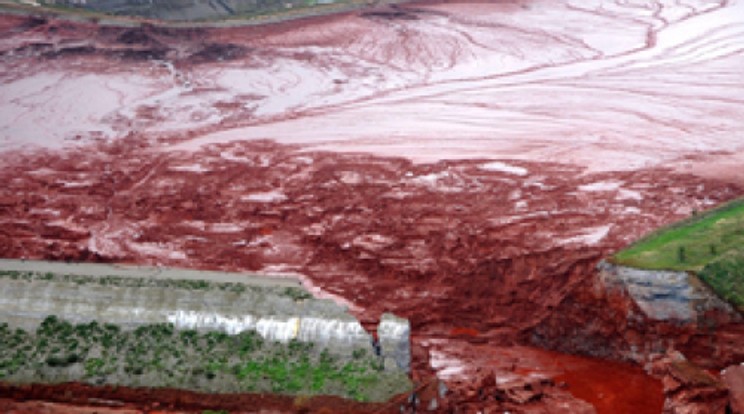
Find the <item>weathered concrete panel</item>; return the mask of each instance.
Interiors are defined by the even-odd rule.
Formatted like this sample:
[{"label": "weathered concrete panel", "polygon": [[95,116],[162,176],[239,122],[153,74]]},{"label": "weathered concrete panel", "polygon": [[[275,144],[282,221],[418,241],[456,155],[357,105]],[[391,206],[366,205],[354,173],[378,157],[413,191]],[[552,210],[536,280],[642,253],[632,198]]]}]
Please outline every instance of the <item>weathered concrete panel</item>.
[{"label": "weathered concrete panel", "polygon": [[599,265],[601,281],[609,288],[616,288],[625,289],[648,318],[659,320],[674,320],[684,322],[692,322],[709,310],[721,310],[729,313],[734,312],[732,308],[713,293],[696,277],[685,272],[671,271],[647,270],[614,265],[604,262]]},{"label": "weathered concrete panel", "polygon": [[[128,330],[147,324],[172,323],[176,329],[215,330],[234,335],[247,330],[257,331],[264,339],[285,343],[294,340],[320,345],[337,355],[347,357],[357,350],[364,350],[369,356],[374,354],[373,338],[344,307],[330,300],[315,298],[292,281],[279,279],[272,285],[272,279],[257,278],[247,279],[247,284],[236,283],[242,278],[220,275],[216,280],[230,280],[230,283],[208,282],[194,286],[193,282],[200,282],[196,273],[189,273],[188,283],[181,283],[177,271],[159,272],[159,279],[139,278],[139,273],[124,272],[125,276],[104,277],[108,273],[117,273],[118,269],[101,265],[74,265],[75,269],[86,276],[65,276],[48,272],[50,263],[38,263],[45,273],[24,272],[13,276],[11,271],[0,274],[0,321],[33,332],[49,314],[74,323],[96,322],[116,324]],[[408,371],[410,366],[410,326],[407,320],[385,314],[378,329],[383,361],[388,360],[392,363],[388,368]],[[35,261],[23,265],[25,269],[33,268]]]}]

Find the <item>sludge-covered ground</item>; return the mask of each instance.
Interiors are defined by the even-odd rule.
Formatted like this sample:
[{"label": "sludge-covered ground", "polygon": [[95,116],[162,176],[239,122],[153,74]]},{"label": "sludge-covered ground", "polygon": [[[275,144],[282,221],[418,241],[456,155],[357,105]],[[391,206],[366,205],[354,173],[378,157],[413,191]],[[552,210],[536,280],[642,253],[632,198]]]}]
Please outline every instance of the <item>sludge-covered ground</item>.
[{"label": "sludge-covered ground", "polygon": [[[606,255],[657,227],[742,195],[741,80],[741,6],[737,3],[653,4],[645,8],[608,2],[586,4],[529,2],[507,3],[452,2],[419,4],[392,12],[343,15],[267,27],[223,29],[106,28],[54,20],[4,19],[2,94],[0,101],[1,160],[0,255],[11,257],[130,262],[211,269],[299,273],[317,288],[346,302],[372,328],[381,313],[388,310],[412,320],[415,380],[423,382],[437,374],[451,390],[437,410],[592,410],[577,399],[587,400],[601,412],[660,412],[663,399],[661,384],[642,371],[644,359],[673,347],[699,366],[716,370],[741,361],[742,324],[723,318],[714,330],[630,318],[634,304],[604,292],[597,282],[595,266]],[[513,380],[527,383],[541,377],[553,378],[540,393],[497,398],[488,391]],[[620,365],[603,360],[632,360],[636,365]],[[581,360],[567,353],[603,358]]]}]

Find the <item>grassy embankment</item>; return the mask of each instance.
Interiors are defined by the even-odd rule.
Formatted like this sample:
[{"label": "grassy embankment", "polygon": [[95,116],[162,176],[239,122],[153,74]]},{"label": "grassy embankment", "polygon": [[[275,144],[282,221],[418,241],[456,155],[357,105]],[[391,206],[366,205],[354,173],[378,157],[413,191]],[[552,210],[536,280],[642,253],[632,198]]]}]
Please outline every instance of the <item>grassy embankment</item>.
[{"label": "grassy embankment", "polygon": [[[290,395],[335,395],[360,401],[381,402],[410,389],[411,383],[404,371],[384,371],[381,359],[363,349],[356,349],[351,357],[339,357],[313,344],[294,340],[287,343],[265,341],[255,330],[233,335],[215,331],[178,330],[171,324],[164,323],[141,326],[133,330],[109,323],[93,322],[75,325],[50,315],[35,331],[15,329],[0,321],[0,380],[12,383],[52,383],[80,381],[96,385],[117,385],[133,387],[166,387],[212,393],[276,393]],[[279,286],[254,286],[241,283],[111,276],[102,277],[6,270],[0,272],[0,279],[21,280],[25,282],[92,284],[114,288],[152,289],[156,288],[241,293],[249,290],[262,295],[282,297],[301,302],[314,299],[309,293],[301,288]]]},{"label": "grassy embankment", "polygon": [[615,264],[644,269],[687,271],[695,273],[716,292],[719,296],[737,307],[740,311],[744,311],[744,198],[707,212],[694,215],[688,219],[657,231],[645,237],[614,256],[612,260]]},{"label": "grassy embankment", "polygon": [[385,372],[379,359],[359,349],[349,360],[343,360],[315,347],[311,344],[292,341],[286,344],[265,341],[254,331],[232,336],[219,332],[178,331],[170,324],[157,324],[142,326],[134,330],[125,330],[115,325],[93,322],[74,325],[50,315],[34,333],[12,328],[0,322],[0,380],[15,383],[52,383],[78,381],[99,385],[104,384],[137,387],[166,387],[213,393],[268,392],[291,395],[336,395],[361,401],[384,401],[410,388],[410,382],[404,372]]}]

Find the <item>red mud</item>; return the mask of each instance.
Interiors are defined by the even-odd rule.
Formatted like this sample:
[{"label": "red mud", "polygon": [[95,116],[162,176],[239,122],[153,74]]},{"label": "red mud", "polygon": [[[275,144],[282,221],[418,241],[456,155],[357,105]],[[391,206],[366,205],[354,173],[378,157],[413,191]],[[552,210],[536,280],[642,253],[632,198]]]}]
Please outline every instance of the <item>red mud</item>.
[{"label": "red mud", "polygon": [[[363,414],[378,414],[398,413],[400,404],[405,401],[405,396],[395,398],[384,404],[358,403],[331,396],[309,397],[291,397],[267,394],[203,394],[181,390],[159,389],[129,389],[124,387],[94,386],[73,383],[53,385],[34,385],[16,386],[0,383],[0,410],[7,414],[9,407],[18,410],[18,414],[25,414],[27,410],[36,413],[42,412],[41,408],[52,414],[61,413],[82,414],[150,414],[162,413],[174,414],[182,412],[200,413],[208,409],[223,409],[235,414],[261,412],[272,413],[293,412],[326,414],[351,412]],[[56,404],[32,403],[24,405],[15,405],[12,400],[25,401],[31,400],[51,402]],[[89,410],[71,407],[95,406],[94,413]]]},{"label": "red mud", "polygon": [[[93,406],[87,406],[57,403],[45,401],[19,401],[11,399],[0,398],[0,411],[6,414],[146,414],[154,414],[158,411],[151,411],[145,412],[141,410],[129,408],[108,408]],[[176,412],[168,412],[167,414],[176,414]]]},{"label": "red mud", "polygon": [[[385,310],[411,319],[413,330],[414,379],[422,380],[431,376],[429,340],[444,340],[436,346],[462,364],[486,367],[460,340],[496,345],[531,344],[613,358],[627,358],[632,347],[676,346],[694,361],[716,369],[741,360],[741,325],[724,325],[711,334],[647,321],[630,328],[625,320],[629,304],[596,292],[594,264],[606,253],[641,235],[644,231],[741,193],[740,187],[663,170],[584,174],[567,165],[520,163],[532,173],[526,179],[478,168],[483,162],[466,161],[419,165],[400,159],[304,152],[270,143],[238,143],[214,146],[189,155],[154,152],[138,141],[124,140],[92,150],[17,156],[11,167],[0,170],[0,179],[9,184],[1,190],[0,254],[4,256],[66,260],[129,262],[227,270],[279,270],[303,273],[317,286],[352,303],[357,314],[371,326]],[[617,376],[599,375],[596,364],[569,362],[563,378],[571,390],[613,413],[603,402],[623,400],[630,406],[644,400],[655,411],[660,394],[657,386],[618,387]],[[600,192],[582,190],[589,182],[622,181],[622,187]],[[626,382],[648,383],[642,372],[626,371]],[[711,335],[730,335],[715,348],[698,346],[711,341]],[[640,197],[617,197],[622,190],[639,192]],[[520,200],[526,200],[538,214],[522,210]],[[181,166],[197,164],[198,171],[185,173]],[[592,233],[609,226],[600,238]]]},{"label": "red mud", "polygon": [[[645,413],[649,414],[661,412],[664,402],[661,382],[645,376],[640,368],[619,363],[603,360],[596,360],[589,362],[585,359],[581,360],[563,356],[554,359],[565,372],[555,378],[557,382],[564,382],[568,384],[567,389],[571,394],[592,404],[601,413]],[[617,390],[623,390],[620,394]],[[561,364],[561,360],[566,361]]]},{"label": "red mud", "polygon": [[[661,412],[664,401],[661,381],[646,376],[641,368],[630,364],[592,358],[581,357],[525,347],[496,347],[484,344],[475,344],[460,341],[459,353],[469,355],[471,359],[471,367],[463,372],[465,378],[480,378],[489,373],[493,373],[496,383],[508,383],[512,381],[522,381],[522,378],[551,378],[560,389],[567,391],[576,397],[592,404],[599,413],[620,414],[628,413],[645,414],[656,414]],[[439,343],[435,341],[429,346],[438,354]],[[457,389],[460,384],[455,380],[451,385]],[[468,384],[462,384],[466,389]]]},{"label": "red mud", "polygon": [[[674,347],[696,364],[713,370],[744,361],[744,326],[720,315],[715,329],[645,320],[626,296],[606,293],[597,282],[595,264],[607,255],[657,227],[744,194],[740,158],[742,121],[741,51],[734,48],[741,7],[737,2],[666,6],[654,10],[615,4],[582,9],[572,3],[449,2],[388,14],[348,14],[257,28],[215,29],[113,28],[51,20],[0,17],[0,82],[0,183],[0,257],[106,261],[212,269],[300,273],[312,285],[347,302],[369,328],[388,310],[412,320],[413,380],[426,383],[436,373],[453,389],[439,411],[518,410],[555,413],[559,406],[587,413],[586,399],[601,413],[660,411],[660,385],[639,369],[606,360],[645,361]],[[601,361],[541,351],[537,348],[600,357]],[[498,382],[508,372],[516,373],[516,384]],[[701,43],[704,54],[685,52]],[[114,398],[131,398],[130,390]]]}]

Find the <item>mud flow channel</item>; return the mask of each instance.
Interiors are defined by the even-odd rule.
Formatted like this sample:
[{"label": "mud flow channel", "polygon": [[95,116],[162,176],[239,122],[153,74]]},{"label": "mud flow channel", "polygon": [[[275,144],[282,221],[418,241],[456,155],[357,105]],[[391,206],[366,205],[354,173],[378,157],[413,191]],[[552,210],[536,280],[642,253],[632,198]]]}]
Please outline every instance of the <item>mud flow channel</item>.
[{"label": "mud flow channel", "polygon": [[[220,28],[106,24],[49,17],[0,15],[0,223],[0,257],[122,263],[201,270],[292,274],[309,290],[346,306],[372,335],[383,313],[391,312],[410,321],[412,369],[420,411],[451,412],[660,413],[665,400],[683,407],[687,388],[663,389],[657,362],[676,351],[697,368],[712,373],[744,361],[744,326],[737,315],[707,315],[705,324],[654,319],[644,314],[628,295],[607,289],[598,276],[600,261],[650,231],[744,194],[744,80],[744,4],[739,1],[650,2],[642,7],[625,2],[593,0],[586,2],[417,2],[260,26]],[[14,391],[14,398],[0,402],[29,413],[27,404],[70,404],[83,412],[90,398],[118,399],[124,405],[110,410],[153,410],[129,391],[102,396],[76,385],[70,388],[87,399],[54,400],[49,389]],[[175,390],[151,397],[168,401],[170,411],[203,409],[180,401]],[[336,400],[306,407],[311,412],[351,412]],[[265,395],[265,407],[292,412],[292,401]],[[407,398],[376,410],[412,410]],[[715,386],[704,398],[726,401]],[[216,397],[216,408],[240,410]]]}]

